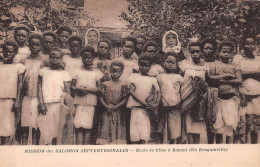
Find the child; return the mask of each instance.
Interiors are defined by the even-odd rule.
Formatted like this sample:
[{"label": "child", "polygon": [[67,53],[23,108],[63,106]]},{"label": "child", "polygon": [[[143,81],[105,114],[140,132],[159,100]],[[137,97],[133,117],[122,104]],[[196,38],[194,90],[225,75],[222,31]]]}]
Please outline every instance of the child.
[{"label": "child", "polygon": [[88,29],[85,35],[85,46],[91,46],[93,47],[96,52],[97,50],[97,44],[100,39],[100,34],[98,30],[94,28],[89,28],[91,29]]},{"label": "child", "polygon": [[240,91],[243,96],[242,97],[242,110],[245,115],[246,119],[246,123],[247,127],[246,132],[246,143],[250,143],[255,144],[260,142],[260,137],[259,133],[260,125],[259,127],[260,113],[260,109],[259,105],[260,101],[260,95],[259,91],[260,83],[260,57],[253,54],[255,47],[256,42],[254,36],[250,34],[247,34],[244,38],[243,36],[242,45],[244,51],[243,55],[236,55],[234,58],[234,63],[239,64],[241,68],[243,81],[242,84]]},{"label": "child", "polygon": [[240,101],[238,97],[238,86],[242,82],[240,69],[234,64],[230,62],[230,61],[234,48],[233,44],[228,42],[223,42],[219,47],[219,51],[220,61],[217,61],[211,65],[210,74],[210,78],[215,80],[215,82],[218,82],[219,88],[218,86],[219,92],[219,99],[217,103],[217,111],[216,120],[213,127],[217,130],[216,135],[216,144],[223,143],[223,139],[227,144],[233,143],[233,131],[236,131],[240,118],[239,115],[239,105]]},{"label": "child", "polygon": [[[207,82],[209,86],[208,90],[207,107],[207,116],[206,120],[207,130],[208,144],[213,144],[214,142],[215,130],[213,126],[214,123],[216,119],[217,108],[218,92],[218,86],[215,81],[216,80],[210,80],[208,77],[206,81]],[[215,62],[216,57],[215,52],[216,54],[216,49],[217,45],[216,41],[212,39],[205,39],[202,43],[202,48],[203,56],[202,58],[209,68],[211,64]]]},{"label": "child", "polygon": [[185,57],[181,48],[181,43],[180,43],[178,34],[174,31],[171,30],[167,32],[163,35],[162,42],[162,50],[164,53],[169,52],[173,52],[177,54],[178,56],[178,61],[181,61],[186,59],[186,57]]},{"label": "child", "polygon": [[177,58],[176,54],[172,52],[169,52],[165,54],[165,58],[164,64],[165,72],[166,73],[157,75],[157,79],[159,83],[160,89],[161,87],[162,101],[163,107],[162,111],[163,116],[161,121],[160,119],[160,125],[158,130],[159,132],[163,132],[163,143],[168,143],[168,139],[169,140],[171,144],[178,143],[180,143],[180,140],[176,140],[181,136],[181,102],[180,91],[181,85],[183,82],[183,77],[177,73],[179,73]]},{"label": "child", "polygon": [[55,33],[51,31],[45,31],[43,34],[43,56],[48,57],[50,53],[51,49],[57,45],[57,37]]},{"label": "child", "polygon": [[29,56],[25,62],[25,65],[27,69],[24,76],[23,87],[22,98],[23,96],[22,107],[21,117],[22,137],[22,144],[27,146],[29,131],[32,127],[32,144],[35,145],[39,145],[39,143],[40,133],[37,124],[38,113],[39,114],[37,105],[38,105],[37,93],[38,79],[39,71],[44,65],[47,60],[40,54],[40,52],[42,48],[42,35],[38,33],[32,33],[29,37],[29,46],[31,51],[31,55]]},{"label": "child", "polygon": [[126,102],[127,89],[126,85],[123,84],[121,80],[119,80],[124,68],[124,66],[123,62],[118,60],[114,60],[111,64],[110,70],[111,76],[111,80],[109,81],[103,82],[101,87],[102,93],[101,97],[100,98],[101,103],[104,107],[106,109],[102,111],[102,117],[100,125],[99,136],[97,140],[97,144],[126,144],[126,127],[125,112],[123,108]]},{"label": "child", "polygon": [[101,78],[103,77],[103,73],[99,70],[93,68],[94,52],[94,48],[90,46],[87,46],[82,49],[81,53],[81,57],[83,62],[83,66],[73,72],[72,90],[75,95],[74,98],[74,102],[76,109],[76,115],[74,120],[74,124],[76,129],[76,144],[84,145],[85,144],[90,144],[90,138],[91,130],[93,126],[93,122],[95,110],[97,103],[97,94],[99,89],[100,83]]},{"label": "child", "polygon": [[72,71],[80,68],[83,66],[82,60],[80,56],[80,50],[82,49],[83,43],[83,39],[80,37],[82,36],[74,35],[69,38],[68,42],[71,53],[71,55],[65,55],[63,58],[63,62],[65,65],[64,69],[71,74],[74,72]]},{"label": "child", "polygon": [[142,54],[139,58],[138,62],[140,73],[135,73],[130,76],[127,81],[129,88],[130,86],[130,92],[129,90],[130,95],[128,100],[127,107],[131,109],[130,128],[130,139],[132,143],[138,144],[142,144],[147,143],[150,139],[150,129],[151,131],[150,119],[156,119],[155,113],[153,112],[159,104],[160,100],[160,92],[158,83],[156,78],[148,76],[148,73],[151,67],[152,63],[150,60],[150,56],[146,54]]},{"label": "child", "polygon": [[139,34],[136,38],[137,43],[136,44],[136,48],[135,52],[137,56],[136,57],[132,57],[137,60],[138,60],[139,55],[140,56],[144,49],[144,46],[146,42],[146,37],[145,36],[140,34],[140,36]]},{"label": "child", "polygon": [[130,75],[135,71],[138,71],[138,61],[131,57],[131,56],[134,52],[136,43],[136,39],[134,37],[130,36],[127,37],[122,40],[123,54],[123,56],[117,59],[124,63],[124,67],[123,72],[120,79],[123,82],[125,82]]},{"label": "child", "polygon": [[[191,109],[186,116],[186,122],[188,137],[188,143],[191,144],[206,144],[207,142],[207,138],[205,121],[204,114],[205,114],[204,107],[205,109],[204,99],[200,99],[199,103],[197,103],[195,107],[191,108]],[[208,68],[205,63],[201,59],[202,54],[201,53],[201,44],[198,42],[194,42],[189,45],[189,51],[191,55],[192,61],[188,60],[184,60],[179,63],[180,69],[181,69],[181,73],[184,77],[184,84],[189,82],[190,80],[196,78],[200,78],[204,83],[206,77],[208,73]],[[196,112],[196,115],[192,114]]]},{"label": "child", "polygon": [[0,78],[1,81],[0,84],[1,89],[0,94],[0,133],[1,145],[12,145],[12,139],[15,133],[15,128],[17,121],[15,118],[15,114],[18,119],[19,119],[21,103],[21,91],[23,76],[25,70],[25,66],[19,63],[17,64],[13,64],[13,60],[15,56],[18,52],[18,44],[13,40],[7,40],[3,45],[3,57],[4,55],[3,63],[0,64],[0,71],[1,69]]},{"label": "child", "polygon": [[148,41],[145,43],[144,50],[142,50],[146,53],[150,54],[151,58],[151,60],[153,63],[150,70],[148,74],[150,76],[155,77],[160,74],[165,72],[164,71],[164,70],[161,65],[155,63],[157,56],[157,49],[158,47],[156,42],[154,41]]},{"label": "child", "polygon": [[71,35],[72,35],[72,31],[70,27],[66,26],[63,26],[59,27],[59,28],[56,33],[57,35],[58,40],[60,49],[62,50],[64,56],[66,55],[70,55],[71,53],[69,49],[68,40]]},{"label": "child", "polygon": [[60,116],[61,104],[63,94],[63,90],[69,94],[70,94],[70,88],[71,76],[67,71],[63,70],[62,61],[62,52],[59,48],[53,47],[50,52],[50,67],[45,67],[39,70],[38,91],[38,97],[40,114],[38,118],[37,123],[40,129],[42,139],[44,144],[51,144],[55,145],[57,141],[56,139],[58,135],[58,128]]},{"label": "child", "polygon": [[97,50],[97,56],[94,60],[93,63],[93,67],[96,69],[98,69],[103,72],[104,76],[102,79],[102,82],[110,80],[110,73],[109,66],[110,68],[111,59],[110,50],[112,46],[110,40],[105,38],[98,41]]},{"label": "child", "polygon": [[13,63],[24,63],[24,62],[30,54],[30,50],[28,46],[26,45],[30,31],[29,27],[23,24],[20,24],[15,27],[14,33],[14,37],[19,46],[18,50],[18,54],[16,54],[15,59],[14,57]]}]

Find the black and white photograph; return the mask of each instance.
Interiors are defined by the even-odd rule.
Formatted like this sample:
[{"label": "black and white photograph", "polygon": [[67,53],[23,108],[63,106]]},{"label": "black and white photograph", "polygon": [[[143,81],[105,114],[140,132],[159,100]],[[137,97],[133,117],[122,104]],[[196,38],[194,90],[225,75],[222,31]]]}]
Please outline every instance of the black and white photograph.
[{"label": "black and white photograph", "polygon": [[36,0],[0,0],[0,145],[10,146],[83,145],[95,146],[106,145],[140,146],[145,145],[190,145],[204,144],[214,146],[215,144],[228,145],[260,144],[260,0]]}]

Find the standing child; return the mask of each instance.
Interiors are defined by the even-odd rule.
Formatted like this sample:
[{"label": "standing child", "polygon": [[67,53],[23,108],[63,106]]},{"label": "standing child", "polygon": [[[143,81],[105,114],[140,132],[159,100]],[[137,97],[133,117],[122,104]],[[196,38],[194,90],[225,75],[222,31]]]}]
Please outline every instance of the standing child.
[{"label": "standing child", "polygon": [[74,120],[74,124],[76,129],[76,144],[82,145],[86,144],[90,144],[90,140],[91,130],[93,126],[93,122],[95,110],[97,103],[97,94],[99,89],[100,83],[101,78],[103,77],[103,73],[99,70],[93,68],[94,52],[94,48],[90,46],[87,46],[82,49],[81,53],[81,57],[83,62],[83,66],[81,68],[74,71],[72,77],[73,77],[72,86],[72,90],[75,95],[74,98],[74,102],[76,109],[76,115]]},{"label": "standing child", "polygon": [[110,80],[110,73],[109,66],[110,68],[111,59],[110,50],[112,46],[111,41],[108,39],[104,38],[104,39],[99,40],[97,46],[97,57],[94,59],[93,64],[95,69],[98,69],[103,72],[104,76],[102,79],[102,82]]},{"label": "standing child", "polygon": [[1,89],[0,94],[0,133],[1,145],[12,145],[12,138],[15,133],[15,128],[16,124],[15,115],[19,115],[20,113],[21,100],[20,99],[23,76],[25,70],[25,66],[19,63],[17,64],[12,64],[13,60],[15,56],[18,52],[18,45],[15,41],[11,40],[7,40],[3,45],[3,57],[4,55],[3,63],[0,64],[0,81],[1,79],[0,85]]},{"label": "standing child", "polygon": [[115,60],[111,63],[110,71],[111,75],[111,79],[110,81],[106,81],[102,83],[101,89],[102,94],[100,98],[101,103],[104,107],[106,109],[102,111],[102,117],[100,125],[99,136],[98,134],[97,144],[126,144],[126,127],[125,112],[123,109],[126,102],[127,88],[120,79],[119,79],[123,71],[124,67],[123,61]]},{"label": "standing child", "polygon": [[133,56],[134,59],[138,60],[138,58],[142,53],[144,49],[144,46],[146,42],[146,36],[145,36],[141,34],[140,34],[136,36],[136,42],[137,40],[135,52],[137,54],[132,54],[137,56]]},{"label": "standing child", "polygon": [[123,53],[122,57],[118,58],[118,60],[122,61],[124,63],[124,67],[123,72],[120,79],[121,81],[125,82],[131,74],[133,74],[134,71],[138,71],[138,61],[131,56],[134,52],[135,51],[136,39],[134,37],[130,36],[127,37],[122,40]]},{"label": "standing child", "polygon": [[32,128],[32,144],[35,145],[39,145],[40,132],[39,131],[37,124],[37,119],[39,114],[37,105],[38,105],[37,93],[38,81],[39,70],[43,67],[45,62],[48,61],[40,54],[39,54],[42,48],[42,35],[38,33],[32,33],[29,37],[29,46],[31,51],[31,55],[29,56],[25,62],[25,67],[26,65],[27,70],[25,73],[23,84],[23,90],[22,95],[23,99],[22,104],[21,121],[22,133],[22,143],[23,145],[27,145],[30,128]]},{"label": "standing child", "polygon": [[55,33],[51,31],[45,31],[43,34],[43,41],[42,56],[47,58],[48,57],[49,57],[50,52],[53,47],[57,46],[57,37]]},{"label": "standing child", "polygon": [[72,31],[70,27],[66,26],[63,26],[59,27],[59,28],[56,33],[57,35],[58,40],[60,49],[62,50],[64,56],[66,55],[70,55],[71,53],[69,49],[68,40],[71,35],[72,35]]},{"label": "standing child", "polygon": [[[194,42],[189,45],[189,51],[191,55],[192,60],[184,60],[179,63],[181,71],[184,77],[184,84],[187,85],[188,83],[193,90],[197,84],[193,86],[192,82],[198,80],[200,81],[201,85],[205,85],[205,79],[208,73],[208,68],[205,63],[201,59],[202,54],[201,53],[202,47],[201,49],[201,44],[198,42]],[[198,103],[191,108],[187,113],[186,118],[186,122],[188,138],[188,143],[191,144],[206,144],[207,142],[207,137],[205,119],[205,103],[204,98],[197,98],[194,100],[199,99]],[[201,89],[199,83],[197,88]],[[187,91],[189,90],[185,90],[183,91]],[[204,91],[203,94],[204,96]],[[186,93],[181,93],[184,94]]]},{"label": "standing child", "polygon": [[67,71],[63,70],[62,61],[62,52],[59,48],[53,47],[50,52],[50,67],[45,67],[39,70],[38,91],[38,97],[40,114],[37,121],[38,125],[40,129],[42,139],[44,144],[51,144],[55,145],[57,141],[58,129],[59,121],[60,117],[61,103],[63,94],[63,90],[69,94],[70,94],[70,88],[71,76]]},{"label": "standing child", "polygon": [[130,86],[130,92],[129,90],[130,95],[128,100],[127,107],[131,109],[130,128],[130,139],[132,143],[139,144],[143,144],[147,143],[150,139],[150,132],[151,130],[150,119],[154,119],[156,117],[154,111],[159,104],[160,100],[160,91],[158,83],[156,78],[148,76],[148,73],[151,67],[152,63],[149,55],[144,54],[139,57],[138,62],[140,73],[135,73],[130,76],[127,81],[129,88]]},{"label": "standing child", "polygon": [[151,56],[151,60],[153,63],[150,70],[148,74],[150,76],[155,77],[160,74],[165,72],[164,71],[164,70],[161,65],[155,63],[156,61],[157,55],[157,51],[158,47],[156,42],[154,41],[147,41],[145,44],[143,52],[147,53]]},{"label": "standing child", "polygon": [[183,77],[177,73],[179,73],[178,65],[177,56],[174,52],[169,52],[165,54],[165,58],[164,63],[165,73],[163,74],[159,74],[157,77],[161,90],[163,107],[162,112],[163,115],[159,125],[158,132],[163,132],[163,143],[168,143],[168,139],[169,140],[171,144],[178,143],[180,143],[180,140],[176,140],[181,136],[181,98],[180,93],[181,89],[181,85],[183,82]]},{"label": "standing child", "polygon": [[233,44],[228,42],[223,42],[219,47],[219,51],[220,61],[217,61],[211,65],[209,78],[214,80],[218,83],[219,99],[217,103],[217,111],[216,120],[213,127],[217,130],[216,135],[216,144],[222,143],[226,140],[225,144],[229,144],[233,143],[233,132],[237,130],[238,123],[240,120],[239,111],[239,107],[240,101],[238,95],[238,87],[242,81],[241,75],[241,71],[239,67],[233,63],[230,62],[234,48]]},{"label": "standing child", "polygon": [[83,66],[82,60],[80,56],[80,50],[82,49],[83,43],[83,39],[80,37],[82,36],[74,35],[69,38],[68,42],[71,53],[71,55],[65,55],[63,58],[63,63],[65,64],[65,68],[64,69],[71,74],[74,72],[72,71],[80,68]]},{"label": "standing child", "polygon": [[18,47],[18,52],[14,58],[13,63],[24,63],[28,56],[30,56],[30,50],[28,46],[27,45],[28,37],[30,33],[30,31],[29,27],[23,24],[20,24],[15,27],[14,33],[14,37],[17,43],[18,43],[19,49]]}]

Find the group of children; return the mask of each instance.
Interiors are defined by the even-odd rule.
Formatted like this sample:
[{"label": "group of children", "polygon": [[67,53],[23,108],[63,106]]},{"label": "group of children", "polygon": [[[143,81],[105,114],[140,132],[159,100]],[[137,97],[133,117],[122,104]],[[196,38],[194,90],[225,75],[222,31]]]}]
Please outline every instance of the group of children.
[{"label": "group of children", "polygon": [[110,49],[112,45],[109,39],[101,39],[98,30],[92,28],[87,31],[85,39],[78,35],[72,35],[72,30],[66,26],[61,27],[55,32],[47,31],[42,34],[32,31],[25,25],[18,25],[15,29],[14,33],[15,40],[6,40],[3,46],[3,56],[0,66],[0,136],[2,145],[19,144],[25,145],[54,144],[126,144],[165,143],[177,144],[250,143],[258,143],[258,133],[260,129],[260,94],[259,90],[260,58],[253,54],[255,47],[255,37],[247,35],[243,40],[244,54],[234,56],[234,45],[229,42],[224,42],[219,45],[217,57],[217,43],[213,40],[207,39],[202,42],[193,42],[188,46],[189,56],[183,54],[180,41],[177,33],[173,31],[167,31],[163,37],[161,55],[156,42],[148,40],[142,34],[136,37],[128,36],[122,40],[122,56],[111,61]]}]

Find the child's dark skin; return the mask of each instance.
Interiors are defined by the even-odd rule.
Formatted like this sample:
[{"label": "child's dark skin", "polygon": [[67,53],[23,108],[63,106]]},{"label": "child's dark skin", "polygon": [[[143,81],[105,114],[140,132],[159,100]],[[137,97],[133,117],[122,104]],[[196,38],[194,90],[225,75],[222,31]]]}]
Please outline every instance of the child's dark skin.
[{"label": "child's dark skin", "polygon": [[54,47],[56,43],[55,42],[55,38],[54,37],[50,35],[47,35],[43,37],[43,51],[45,54],[49,54],[52,47],[53,48]]},{"label": "child's dark skin", "polygon": [[18,29],[20,30],[17,30],[14,36],[17,43],[18,43],[19,47],[24,47],[27,40],[28,40],[28,36],[29,34],[26,30],[22,29]]},{"label": "child's dark skin", "polygon": [[31,51],[31,57],[36,57],[38,56],[40,51],[41,51],[42,47],[42,42],[41,40],[37,38],[34,38],[30,40],[29,43],[29,47]]},{"label": "child's dark skin", "polygon": [[[119,82],[119,79],[122,74],[123,70],[122,67],[116,65],[112,65],[110,70],[111,76],[112,81],[115,82]],[[106,108],[107,108],[109,112],[111,112],[115,109],[117,109],[126,103],[127,99],[126,98],[121,101],[121,102],[116,105],[111,104],[107,104],[101,96],[100,98],[101,104]]]},{"label": "child's dark skin", "polygon": [[[94,94],[98,94],[99,90],[99,86],[97,88],[91,89],[86,88],[82,87],[78,87],[74,85],[76,85],[76,81],[74,78],[72,81],[71,88],[72,92],[76,94],[81,97],[84,96],[89,93]],[[93,69],[93,62],[94,58],[93,53],[85,51],[83,52],[81,52],[81,56],[83,64],[83,67],[87,70],[88,70],[92,71]],[[101,84],[99,83],[96,84],[99,85]]]},{"label": "child's dark skin", "polygon": [[97,49],[98,51],[98,55],[100,60],[105,60],[109,58],[108,55],[109,57],[109,44],[105,42],[100,42]]},{"label": "child's dark skin", "polygon": [[123,56],[127,59],[132,59],[131,56],[133,53],[135,49],[134,44],[132,41],[125,41],[125,43],[123,47]]},{"label": "child's dark skin", "polygon": [[214,62],[215,61],[215,57],[214,56],[215,52],[212,44],[210,43],[205,43],[203,47],[203,51],[206,63],[207,62]]},{"label": "child's dark skin", "polygon": [[61,31],[59,35],[58,33],[58,37],[59,43],[60,48],[68,48],[68,41],[70,34],[68,31]]},{"label": "child's dark skin", "polygon": [[[16,121],[14,122],[18,123],[19,120],[17,119],[20,119],[21,105],[21,93],[23,77],[23,74],[19,74],[18,77],[17,97],[13,106],[13,110],[11,111],[15,112],[16,118],[15,117]],[[17,50],[14,46],[10,45],[6,45],[3,49],[3,55],[4,59],[3,60],[4,64],[12,64],[14,58],[18,51]],[[1,137],[1,143],[6,144],[12,144],[10,143],[11,139],[11,136],[7,136],[9,137]]]},{"label": "child's dark skin", "polygon": [[69,44],[70,49],[71,53],[71,56],[75,58],[81,56],[79,54],[80,52],[81,46],[82,48],[81,41],[75,40],[73,42],[72,40]]}]

